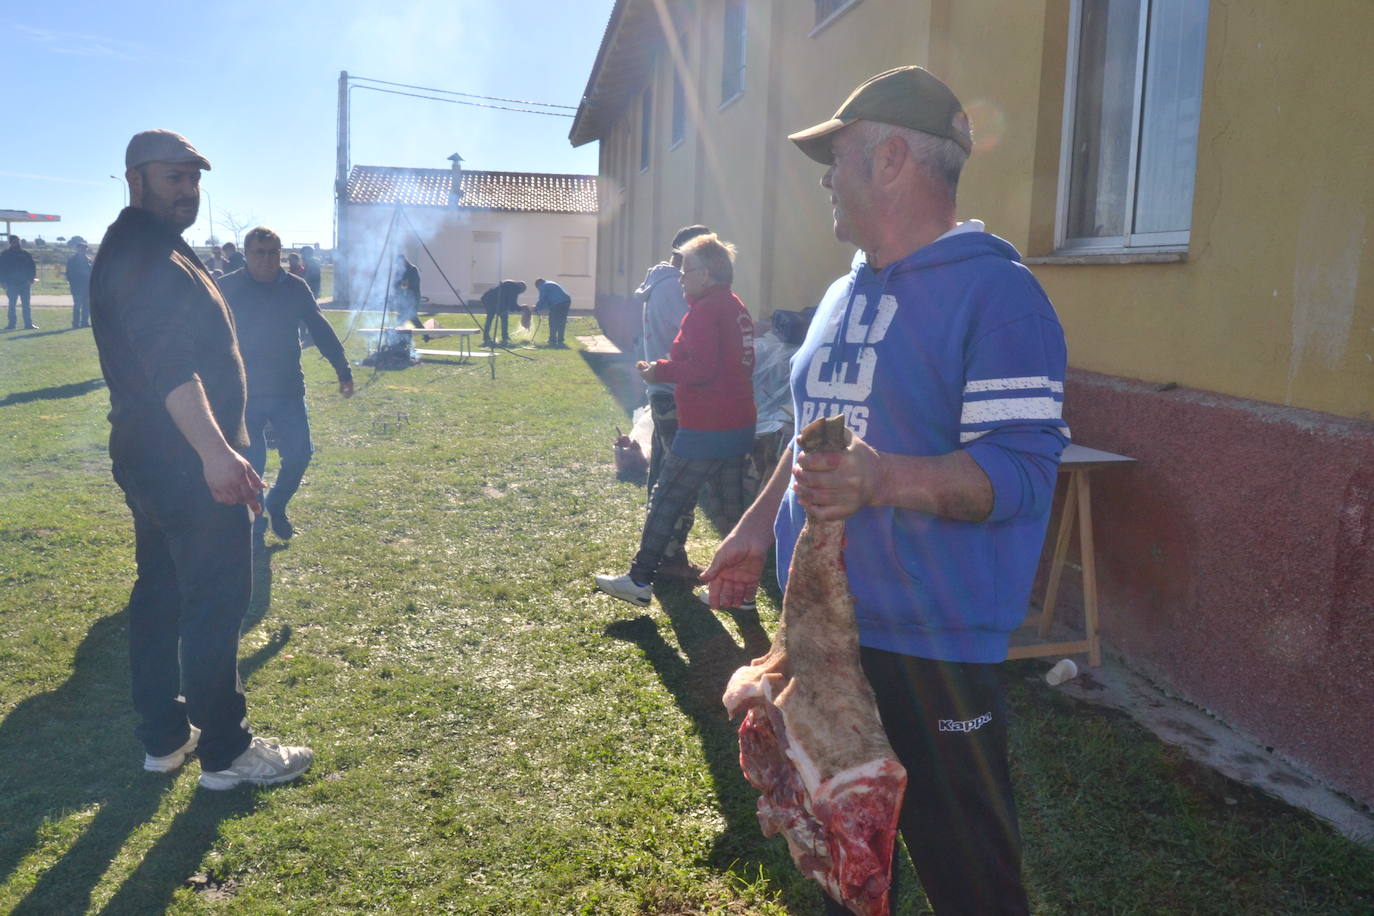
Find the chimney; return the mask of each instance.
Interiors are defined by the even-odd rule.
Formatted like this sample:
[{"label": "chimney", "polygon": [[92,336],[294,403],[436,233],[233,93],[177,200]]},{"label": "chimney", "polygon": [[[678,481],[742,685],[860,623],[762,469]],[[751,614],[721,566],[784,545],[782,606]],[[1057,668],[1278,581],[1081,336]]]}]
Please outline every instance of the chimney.
[{"label": "chimney", "polygon": [[452,164],[452,173],[451,186],[449,194],[449,205],[453,207],[457,206],[460,199],[465,195],[461,185],[462,168],[461,164],[464,159],[456,152],[447,158]]}]

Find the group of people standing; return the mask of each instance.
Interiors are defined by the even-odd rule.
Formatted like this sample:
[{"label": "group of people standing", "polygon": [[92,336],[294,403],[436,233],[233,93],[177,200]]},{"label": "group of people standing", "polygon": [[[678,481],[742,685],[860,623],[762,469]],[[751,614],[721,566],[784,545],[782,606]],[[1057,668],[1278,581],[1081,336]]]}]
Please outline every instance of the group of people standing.
[{"label": "group of people standing", "polygon": [[[704,573],[710,607],[740,607],[754,598],[771,552],[782,588],[805,518],[845,522],[845,570],[854,601],[860,667],[873,690],[885,732],[909,778],[897,825],[935,913],[1028,913],[1008,752],[1007,708],[997,668],[1026,612],[1068,430],[1062,419],[1066,352],[1063,332],[1049,299],[1009,243],[987,232],[980,220],[955,220],[956,189],[974,141],[966,113],[950,88],[922,67],[900,67],[874,76],[856,88],[830,119],[789,137],[803,153],[826,168],[820,182],[832,203],[834,235],[857,249],[850,271],[826,290],[790,368],[794,435],[815,418],[842,416],[853,439],[842,452],[807,453],[792,438],[768,481],[730,530]],[[700,479],[700,467],[728,475],[754,407],[738,384],[712,391],[710,412],[693,406],[706,390],[694,364],[702,355],[713,361],[715,384],[742,359],[748,335],[722,318],[737,304],[706,243],[677,238],[674,259],[651,270],[644,284],[646,361],[640,363],[654,417],[656,480],[638,552],[625,576],[596,576],[597,588],[638,606],[647,605],[671,547],[669,518],[690,501],[676,492]],[[672,319],[652,308],[682,288],[687,306],[665,358],[647,352],[668,333]],[[831,899],[826,912],[849,912]],[[677,382],[671,402],[663,383]]]},{"label": "group of people standing", "polygon": [[[996,665],[1006,657],[1010,634],[1023,620],[1068,430],[1061,419],[1066,358],[1063,333],[1050,301],[1010,244],[954,214],[957,181],[974,144],[967,116],[950,88],[920,67],[900,67],[863,82],[829,120],[788,138],[826,170],[820,182],[832,204],[835,237],[857,249],[850,271],[830,285],[790,366],[795,429],[823,416],[843,416],[854,438],[843,452],[811,454],[790,443],[758,496],[745,508],[741,470],[755,434],[753,323],[732,288],[735,250],[704,226],[688,226],[673,239],[670,259],[650,270],[643,286],[645,356],[637,368],[650,389],[654,442],[648,514],[628,573],[595,577],[597,588],[638,606],[648,605],[659,576],[707,583],[710,607],[747,607],[773,550],[782,586],[805,517],[846,521],[846,567],[855,605],[861,667],[874,691],[887,737],[910,777],[898,824],[927,896],[937,913],[1026,913],[1020,841],[1007,752],[1006,706]],[[309,454],[295,323],[305,321],[338,372],[340,394],[352,394],[351,375],[305,281],[280,269],[280,239],[265,227],[249,233],[246,270],[216,282],[180,236],[197,218],[200,173],[211,165],[186,139],[167,130],[136,134],[125,152],[131,202],[105,235],[94,266],[90,314],[109,392],[113,473],[133,514],[138,575],[129,606],[133,692],[147,769],[170,773],[196,751],[207,789],[293,780],[310,765],[311,751],[253,737],[236,668],[238,633],[251,588],[251,510],[261,510],[260,422],[302,429]],[[719,489],[731,530],[700,574],[682,550],[694,504],[708,479]],[[299,476],[286,468],[265,501],[273,529],[289,538],[284,502]],[[511,280],[488,311],[487,338],[522,289]],[[537,281],[541,302],[551,309],[566,296]]]},{"label": "group of people standing", "polygon": [[[304,280],[313,296],[318,300],[321,292],[321,265],[318,252],[313,245],[305,245],[298,252],[292,251],[287,253],[287,272]],[[240,252],[235,242],[226,242],[217,247],[212,246],[203,261],[211,276],[216,279],[245,268],[247,261],[245,253]],[[248,245],[248,239],[244,238],[245,252]]]},{"label": "group of people standing", "polygon": [[[703,489],[710,483],[718,495],[725,524],[732,527],[745,509],[744,464],[754,444],[756,415],[752,379],[755,356],[752,318],[732,289],[735,249],[701,224],[680,229],[673,238],[669,259],[650,268],[635,296],[642,304],[644,358],[636,366],[647,387],[653,428],[648,480],[649,504],[638,550],[627,574],[595,576],[598,589],[640,607],[650,604],[653,583],[660,578],[699,585],[702,569],[689,561],[685,546]],[[752,605],[752,595],[740,601],[741,606]]]},{"label": "group of people standing", "polygon": [[[30,330],[39,329],[32,321],[31,306],[32,287],[37,277],[37,266],[32,256],[23,248],[21,239],[16,235],[9,235],[7,248],[0,252],[0,285],[4,286],[8,297],[8,322],[5,330],[13,330],[17,328],[18,306],[22,306],[23,328]],[[72,328],[89,327],[89,294],[92,263],[86,242],[77,237],[71,244],[74,253],[65,261],[65,270],[73,301]]]}]

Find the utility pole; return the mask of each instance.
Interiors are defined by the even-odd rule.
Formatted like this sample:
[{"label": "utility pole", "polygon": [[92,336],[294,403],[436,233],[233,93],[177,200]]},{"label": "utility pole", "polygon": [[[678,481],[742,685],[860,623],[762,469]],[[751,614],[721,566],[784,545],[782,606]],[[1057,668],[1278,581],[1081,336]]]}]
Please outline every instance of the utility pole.
[{"label": "utility pole", "polygon": [[350,303],[347,256],[346,251],[348,242],[346,221],[348,173],[349,169],[349,88],[347,71],[340,71],[338,86],[338,99],[335,188],[335,221],[333,295],[336,302]]},{"label": "utility pole", "polygon": [[209,217],[209,235],[207,239],[207,244],[214,239],[215,233],[214,229],[213,206],[210,194],[202,187],[199,192],[206,198]]}]

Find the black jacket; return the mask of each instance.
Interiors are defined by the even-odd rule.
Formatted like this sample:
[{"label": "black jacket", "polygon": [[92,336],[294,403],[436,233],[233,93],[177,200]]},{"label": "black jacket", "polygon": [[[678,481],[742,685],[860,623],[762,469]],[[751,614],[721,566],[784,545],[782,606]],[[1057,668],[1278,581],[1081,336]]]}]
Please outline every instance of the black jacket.
[{"label": "black jacket", "polygon": [[0,285],[11,286],[26,286],[32,284],[36,276],[36,265],[31,255],[22,248],[6,247],[0,253]]},{"label": "black jacket", "polygon": [[125,208],[106,233],[94,263],[91,285],[91,318],[102,369],[110,392],[110,453],[115,462],[130,461],[175,464],[200,461],[165,407],[165,398],[173,390],[196,377],[202,382],[213,416],[228,443],[241,451],[248,446],[244,417],[246,395],[243,365],[238,351],[232,316],[212,278],[183,238],[156,221],[145,209]]},{"label": "black jacket", "polygon": [[265,395],[302,396],[305,391],[298,327],[304,323],[320,353],[332,364],[340,381],[352,380],[352,374],[341,344],[332,327],[321,312],[305,281],[281,269],[271,283],[258,283],[245,269],[228,274],[219,280],[219,286],[234,316],[239,349],[245,367],[249,398]]}]

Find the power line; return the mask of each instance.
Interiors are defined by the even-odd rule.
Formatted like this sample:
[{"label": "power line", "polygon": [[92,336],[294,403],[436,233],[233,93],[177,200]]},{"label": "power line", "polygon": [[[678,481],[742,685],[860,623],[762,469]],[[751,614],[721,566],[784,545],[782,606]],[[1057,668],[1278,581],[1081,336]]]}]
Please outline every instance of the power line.
[{"label": "power line", "polygon": [[415,90],[493,101],[506,102],[514,104],[541,107],[566,109],[572,111],[576,111],[578,106],[573,106],[489,96],[477,94],[405,84],[363,77],[352,76],[349,80],[357,80]]},{"label": "power line", "polygon": [[349,88],[361,89],[422,99],[491,109],[507,110],[516,112],[567,118],[574,118],[573,114],[551,111],[544,111],[500,105],[495,105],[457,99],[436,97],[366,85],[357,85]]}]

